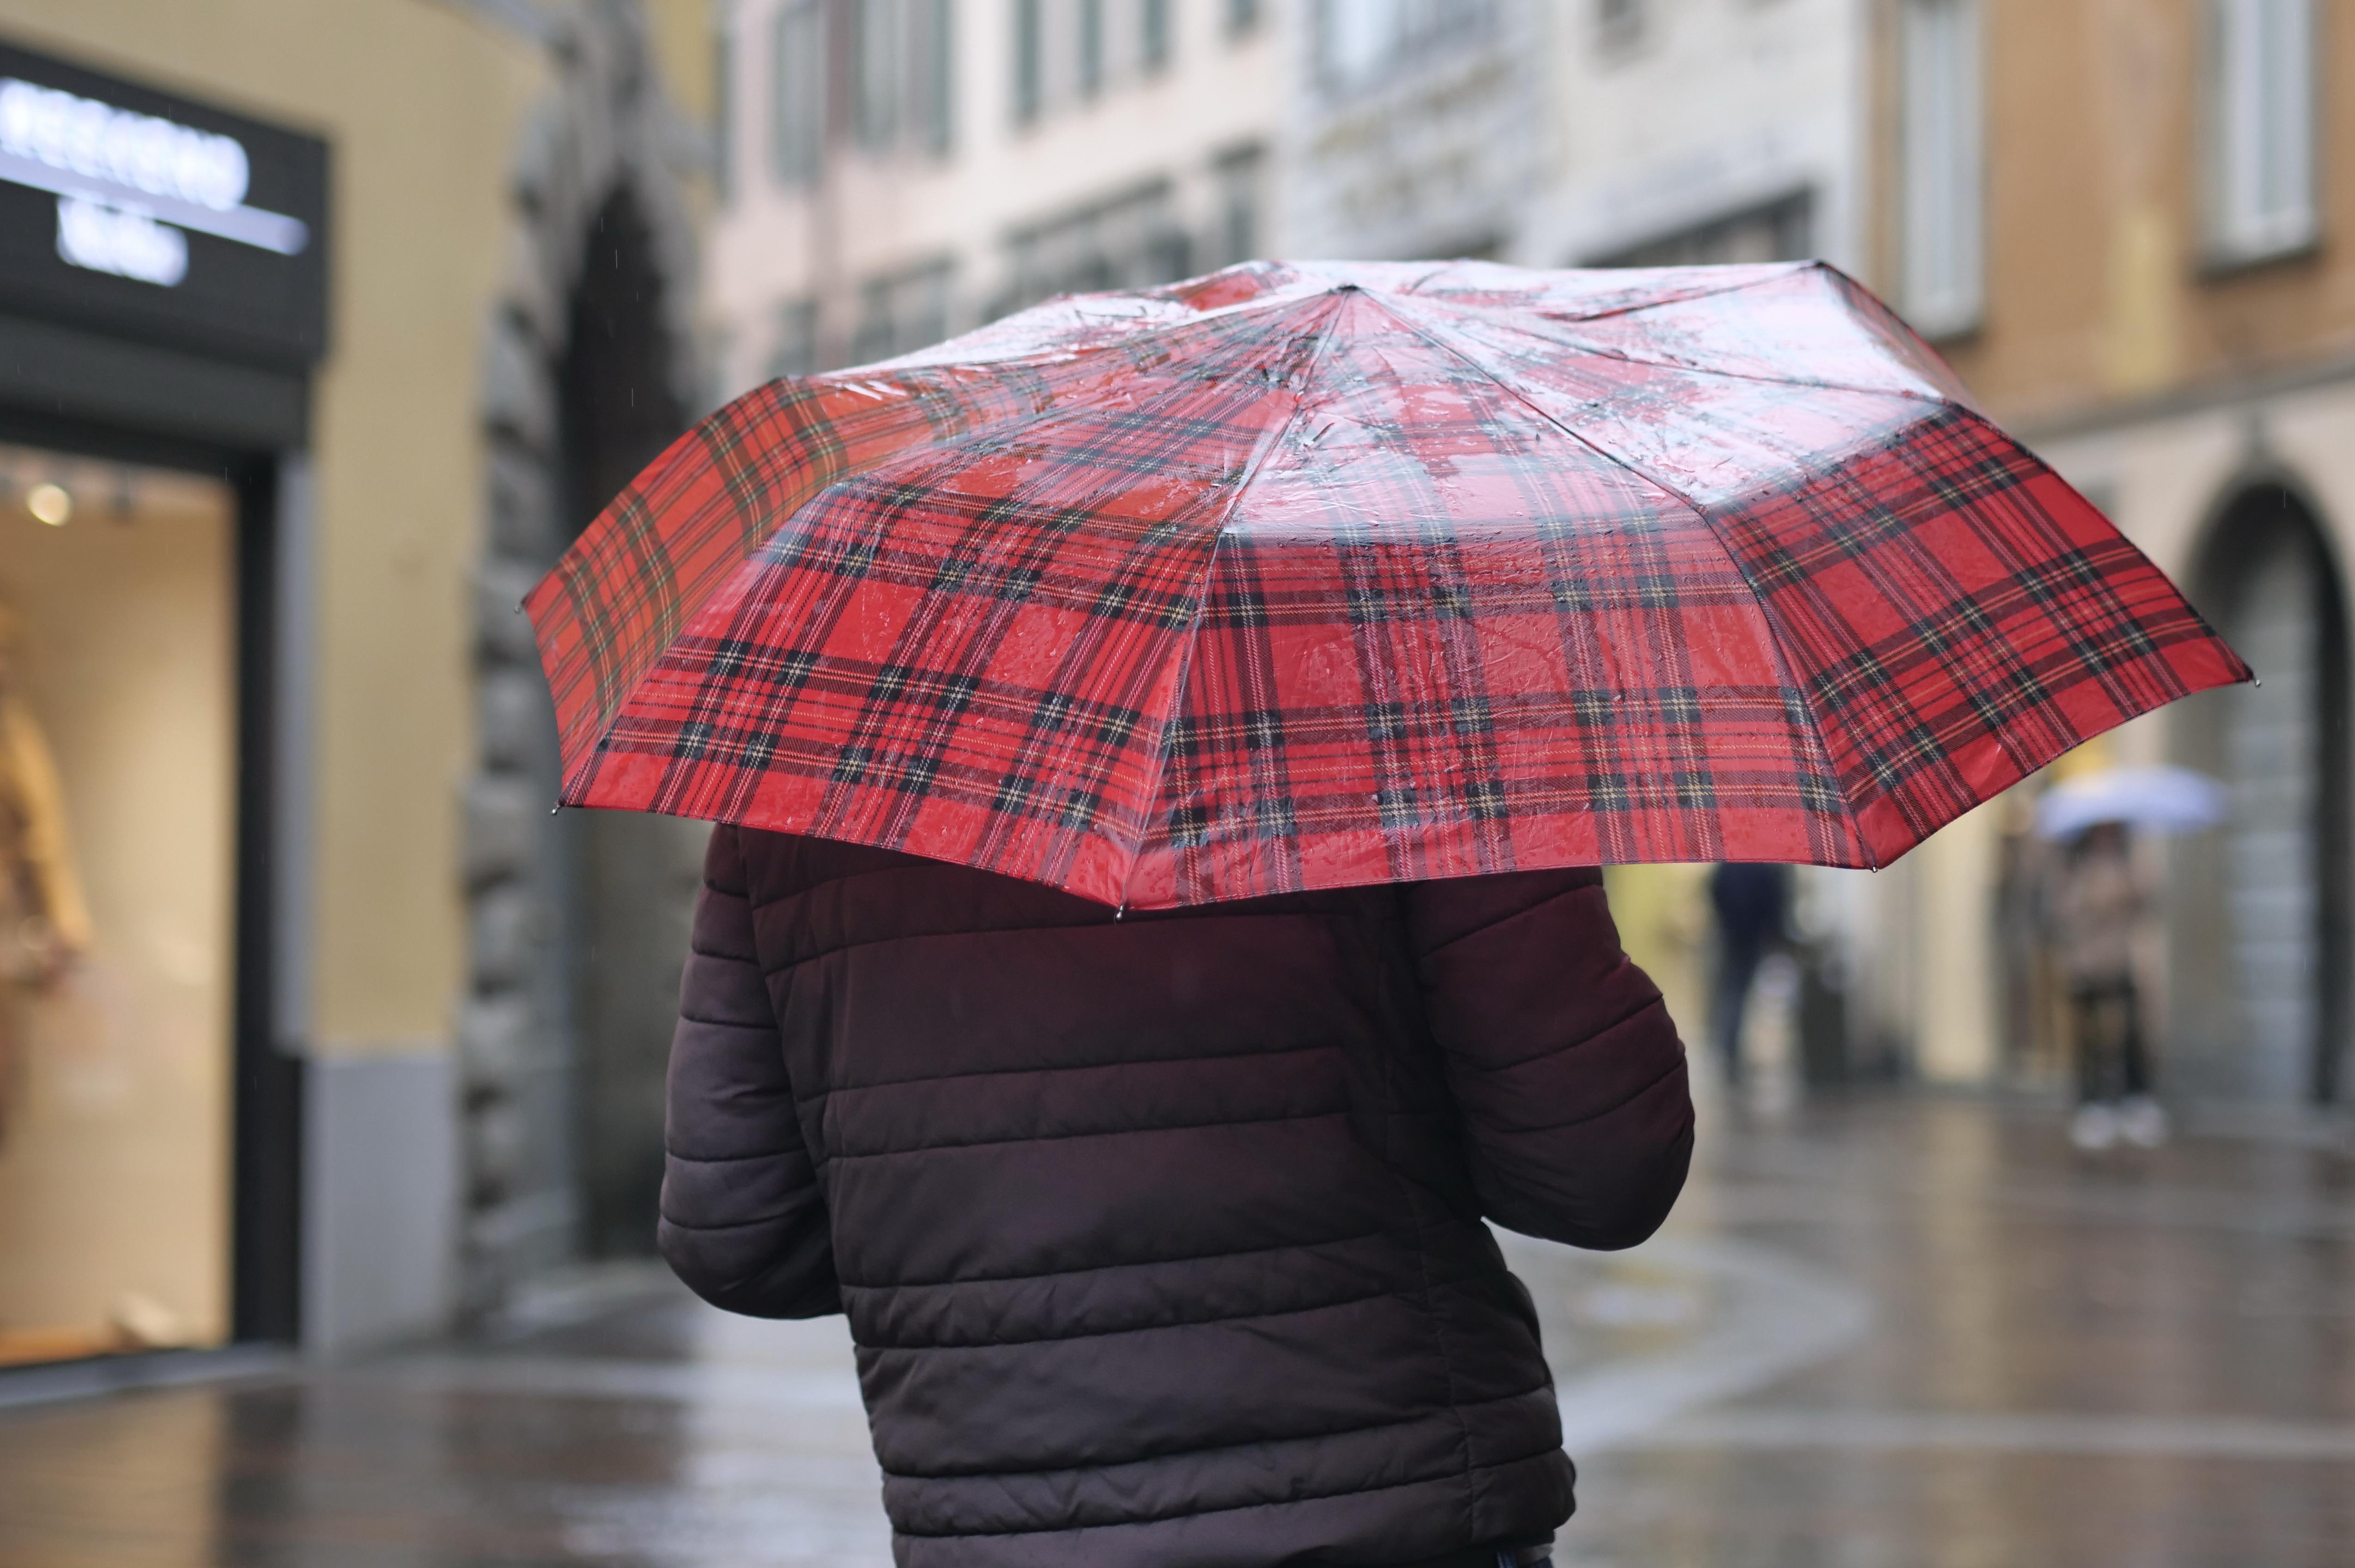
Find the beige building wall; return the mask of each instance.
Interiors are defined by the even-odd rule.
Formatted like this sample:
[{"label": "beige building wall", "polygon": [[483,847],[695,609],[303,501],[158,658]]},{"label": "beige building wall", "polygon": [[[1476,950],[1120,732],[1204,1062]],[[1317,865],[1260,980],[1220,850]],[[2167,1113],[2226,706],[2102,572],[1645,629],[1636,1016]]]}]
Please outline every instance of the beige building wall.
[{"label": "beige building wall", "polygon": [[2329,240],[2333,219],[2355,211],[2355,158],[2334,155],[2355,144],[2355,29],[2337,5],[2318,4],[2319,198],[2326,240],[2300,253],[2254,266],[2214,265],[2207,240],[2205,153],[2210,53],[2205,0],[1985,0],[1988,308],[1980,330],[1945,349],[1973,387],[2002,418],[2030,425],[2355,349],[2355,258]]}]

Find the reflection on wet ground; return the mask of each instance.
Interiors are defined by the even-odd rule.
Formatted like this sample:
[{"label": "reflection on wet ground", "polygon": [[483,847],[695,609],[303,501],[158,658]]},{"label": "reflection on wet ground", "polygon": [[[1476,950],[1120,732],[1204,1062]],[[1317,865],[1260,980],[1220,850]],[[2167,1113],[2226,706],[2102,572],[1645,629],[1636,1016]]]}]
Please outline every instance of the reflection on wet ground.
[{"label": "reflection on wet ground", "polygon": [[[1705,1166],[1668,1232],[1637,1252],[1605,1258],[1516,1242],[1509,1248],[1545,1311],[1582,1495],[1562,1563],[1732,1568],[2017,1568],[2045,1564],[2336,1568],[2355,1562],[2355,1150],[2218,1138],[2094,1158],[2069,1150],[2051,1113],[1959,1101],[1868,1099],[1810,1108],[1774,1126],[1712,1126]],[[413,1353],[294,1376],[0,1413],[0,1563],[7,1568],[602,1563],[666,1568],[879,1568],[890,1561],[843,1328],[734,1321],[648,1282],[567,1323],[490,1347]]]}]

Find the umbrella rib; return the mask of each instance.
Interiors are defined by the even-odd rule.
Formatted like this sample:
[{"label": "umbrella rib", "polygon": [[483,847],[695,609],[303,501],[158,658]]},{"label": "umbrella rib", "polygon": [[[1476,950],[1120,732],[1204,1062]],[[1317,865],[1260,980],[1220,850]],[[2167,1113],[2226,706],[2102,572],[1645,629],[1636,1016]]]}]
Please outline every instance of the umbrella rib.
[{"label": "umbrella rib", "polygon": [[[1298,423],[1317,372],[1334,339],[1334,326],[1346,293],[1364,292],[1352,287],[1329,291],[1329,303],[1314,347],[1301,375],[1301,388],[1291,411],[1252,455],[1216,520],[1211,547],[1201,571],[1195,613],[1188,624],[1171,690],[1171,709],[1163,717],[1162,732],[1165,743],[1169,727],[1182,715],[1186,687],[1220,551],[1233,516],[1264,464],[1284,443]],[[1157,801],[1167,769],[1167,746],[1160,747],[1149,789],[1143,794],[1149,812]]]},{"label": "umbrella rib", "polygon": [[[1636,366],[1741,380],[1760,385],[1848,391],[1866,396],[1893,396],[1912,399],[1946,408],[1957,407],[1954,399],[1944,394],[1897,388],[1873,387],[1825,379],[1769,376],[1670,359],[1649,357],[1615,347],[1562,339],[1522,326],[1518,329],[1551,347]],[[1543,320],[1553,320],[1540,312],[1500,313],[1501,315],[1526,315]]]},{"label": "umbrella rib", "polygon": [[[1779,270],[1763,276],[1673,293],[1579,314],[1567,309],[1554,314],[1565,321],[1601,320],[1745,290],[1816,267],[1829,266],[1818,261],[1779,264]],[[1459,263],[1441,262],[1406,285],[1380,292],[1444,303],[1450,297],[1444,293],[1424,293],[1422,286]],[[1512,307],[1542,315],[1550,314],[1540,306]],[[1597,271],[1620,269],[1585,269]]]},{"label": "umbrella rib", "polygon": [[[1789,263],[1784,270],[1764,276],[1623,305],[1580,315],[1562,312],[1559,318],[1565,321],[1599,321],[1751,289],[1814,268],[1828,265],[1820,261]],[[1414,298],[1442,301],[1444,296],[1416,293]],[[1546,315],[1545,311],[1531,309],[1529,314]]]},{"label": "umbrella rib", "polygon": [[1864,396],[1891,396],[1911,399],[1945,408],[1955,408],[1955,400],[1943,394],[1899,388],[1873,387],[1818,378],[1774,377],[1674,360],[1653,358],[1602,346],[1573,343],[1533,334],[1550,344],[1595,357],[1647,368],[1735,379],[1760,385],[1846,391]]},{"label": "umbrella rib", "polygon": [[[1732,560],[1733,554],[1710,519],[1707,509],[1686,494],[1627,459],[1605,448],[1555,416],[1472,353],[1440,336],[1390,302],[1377,298],[1374,302],[1429,345],[1461,360],[1540,419],[1582,446],[1663,492],[1686,507]],[[1878,857],[1856,821],[1859,810],[1829,765],[1830,750],[1812,705],[1806,706],[1818,748],[1825,758],[1827,776],[1839,788],[1850,827],[1872,871],[1881,869]],[[1804,691],[1796,682],[1780,629],[1762,602],[1758,608],[1785,681],[1805,701]]]},{"label": "umbrella rib", "polygon": [[[1130,347],[1138,342],[1228,316],[1298,305],[1337,288],[1301,293],[1278,290],[1206,311],[1196,311],[1181,318],[1135,321],[1120,336],[1089,343],[1055,346],[998,358],[929,359],[921,357],[935,351],[928,348],[894,357],[796,379],[842,386],[874,378],[860,372],[943,369],[964,367],[1013,368],[1044,361],[1063,360]],[[1107,291],[1100,293],[1057,294],[1031,308],[1036,309],[1060,300],[1080,300],[1096,297],[1134,297],[1129,291]]]}]

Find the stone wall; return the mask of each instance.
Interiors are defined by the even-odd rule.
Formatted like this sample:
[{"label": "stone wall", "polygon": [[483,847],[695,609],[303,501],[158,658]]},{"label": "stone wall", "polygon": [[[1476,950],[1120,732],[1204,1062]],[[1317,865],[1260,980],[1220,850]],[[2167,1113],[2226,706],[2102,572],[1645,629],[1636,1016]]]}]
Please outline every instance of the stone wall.
[{"label": "stone wall", "polygon": [[[482,379],[487,525],[476,582],[479,768],[467,788],[464,869],[470,903],[469,986],[459,1021],[464,1212],[460,1277],[464,1308],[476,1315],[495,1307],[517,1280],[579,1256],[586,1241],[583,1200],[601,1157],[580,1137],[585,1107],[596,1101],[582,997],[610,1005],[616,974],[635,992],[674,997],[700,831],[687,824],[610,828],[551,812],[558,784],[553,722],[522,597],[568,543],[579,519],[569,515],[559,378],[569,352],[573,301],[599,217],[623,189],[645,229],[658,287],[645,304],[660,313],[672,404],[693,410],[701,382],[693,361],[695,245],[687,189],[707,157],[701,135],[666,101],[652,67],[644,15],[633,0],[585,0],[572,8],[498,5],[499,20],[535,32],[553,64],[555,85],[527,123],[512,167],[512,257],[486,335]],[[610,1155],[641,1165],[653,1157],[643,1137]],[[591,944],[601,928],[637,938],[602,954]],[[601,891],[624,904],[613,922],[588,904]],[[653,1004],[623,1009],[643,1019]]]}]

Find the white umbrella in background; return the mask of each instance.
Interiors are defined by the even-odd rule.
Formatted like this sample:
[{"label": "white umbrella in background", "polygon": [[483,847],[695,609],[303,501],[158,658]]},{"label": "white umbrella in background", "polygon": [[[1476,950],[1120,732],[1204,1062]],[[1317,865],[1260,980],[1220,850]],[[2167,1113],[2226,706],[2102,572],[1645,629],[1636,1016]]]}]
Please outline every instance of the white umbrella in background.
[{"label": "white umbrella in background", "polygon": [[2205,774],[2180,766],[2156,765],[2110,769],[2073,778],[2045,793],[2037,804],[2036,828],[2041,837],[2065,841],[2100,823],[2121,823],[2140,830],[2166,833],[2188,832],[2216,825],[2225,815],[2227,800],[2225,786]]}]

